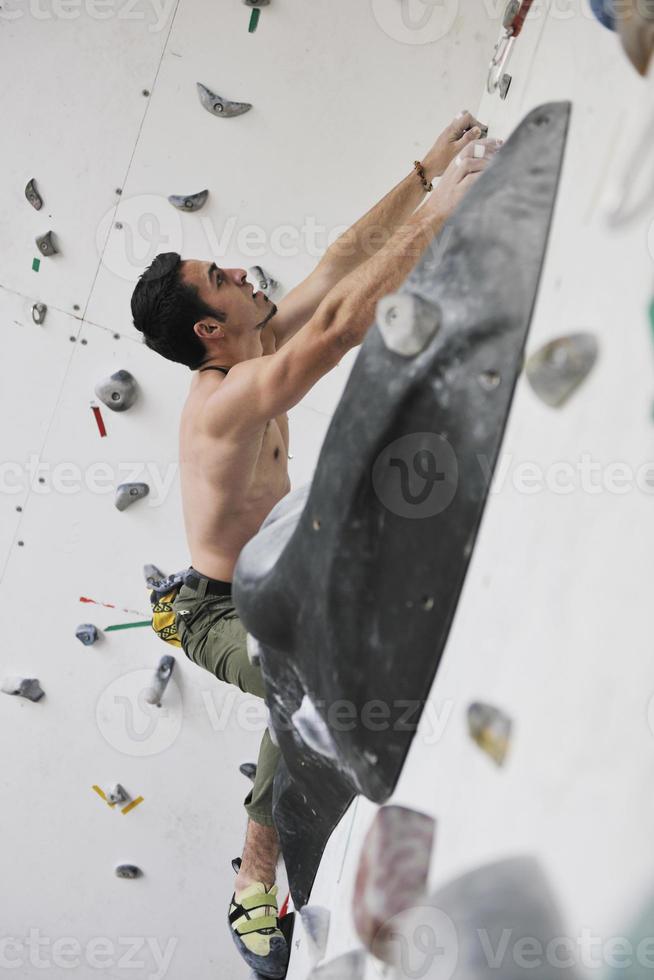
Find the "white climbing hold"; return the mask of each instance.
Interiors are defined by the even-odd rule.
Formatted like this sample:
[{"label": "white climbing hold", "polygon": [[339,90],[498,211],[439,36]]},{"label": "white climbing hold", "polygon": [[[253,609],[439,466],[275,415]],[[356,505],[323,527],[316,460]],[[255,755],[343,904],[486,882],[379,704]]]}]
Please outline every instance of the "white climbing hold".
[{"label": "white climbing hold", "polygon": [[259,667],[261,663],[261,645],[255,637],[248,633],[246,639],[246,647],[249,660],[252,665],[256,667]]},{"label": "white climbing hold", "polygon": [[340,956],[313,969],[307,980],[364,980],[367,956],[364,950],[356,950]]},{"label": "white climbing hold", "polygon": [[363,845],[356,879],[353,903],[353,917],[356,930],[365,947],[383,962],[393,964],[396,954],[393,925],[396,917],[413,907],[426,892],[435,832],[435,821],[424,813],[391,804],[379,810],[369,830]]},{"label": "white climbing hold", "polygon": [[271,276],[259,266],[255,266],[248,269],[247,277],[256,287],[270,297],[276,293],[279,287],[279,283]]},{"label": "white climbing hold", "polygon": [[126,483],[118,486],[116,490],[115,505],[119,511],[124,511],[136,501],[145,497],[149,494],[149,486],[144,483]]},{"label": "white climbing hold", "polygon": [[44,697],[45,693],[42,689],[38,680],[33,678],[27,679],[16,677],[8,677],[2,682],[1,689],[3,693],[22,697],[33,702],[37,702]]},{"label": "white climbing hold", "polygon": [[385,345],[390,350],[404,357],[412,357],[421,352],[434,337],[440,326],[438,309],[413,294],[404,292],[392,294],[381,299],[377,307],[377,324]]},{"label": "white climbing hold", "polygon": [[334,759],[338,758],[338,751],[328,726],[317,710],[309,696],[305,695],[299,708],[294,713],[291,720],[297,732],[308,747],[318,754],[327,758]]},{"label": "white climbing hold", "polygon": [[308,939],[313,965],[319,963],[325,955],[329,934],[331,914],[329,909],[319,906],[305,906],[300,911],[301,918]]},{"label": "white climbing hold", "polygon": [[98,383],[95,388],[95,394],[104,405],[115,412],[123,412],[131,408],[138,396],[138,385],[132,374],[125,370],[121,369]]}]

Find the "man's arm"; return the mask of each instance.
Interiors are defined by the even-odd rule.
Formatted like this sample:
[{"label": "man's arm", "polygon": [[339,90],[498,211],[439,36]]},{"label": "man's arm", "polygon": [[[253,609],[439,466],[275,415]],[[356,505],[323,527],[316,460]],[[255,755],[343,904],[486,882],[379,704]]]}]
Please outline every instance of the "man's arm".
[{"label": "man's arm", "polygon": [[[329,248],[312,274],[284,298],[275,317],[271,322],[278,350],[306,324],[323,300],[338,282],[380,251],[386,245],[393,234],[415,211],[427,193],[415,169],[360,219]],[[425,158],[423,164],[427,181],[432,181],[443,174],[453,159],[467,146],[481,136],[481,126],[470,113],[461,113],[443,132]]]},{"label": "man's arm", "polygon": [[398,289],[490,160],[475,158],[470,146],[448,169],[441,183],[426,205],[399,227],[384,247],[375,255],[340,281],[326,296],[309,322],[278,353],[242,362],[233,367],[208,406],[209,420],[224,436],[231,432],[235,439],[295,406],[317,381],[338,363],[346,352],[359,344],[374,321],[378,300]]}]

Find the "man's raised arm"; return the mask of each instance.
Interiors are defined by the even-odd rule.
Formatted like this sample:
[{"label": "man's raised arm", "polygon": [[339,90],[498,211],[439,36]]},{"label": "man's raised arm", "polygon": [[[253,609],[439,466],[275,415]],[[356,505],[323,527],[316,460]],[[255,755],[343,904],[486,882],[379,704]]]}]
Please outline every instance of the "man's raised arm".
[{"label": "man's raised arm", "polygon": [[423,178],[416,169],[406,177],[334,243],[330,246],[312,274],[284,298],[271,324],[278,350],[307,323],[329,292],[344,278],[377,253],[386,245],[397,228],[406,222],[423,200],[432,181],[443,174],[451,162],[468,146],[476,140],[493,151],[497,146],[495,141],[480,141],[481,126],[470,113],[465,112],[458,115],[440,136],[423,161]]},{"label": "man's raised arm", "polygon": [[360,344],[374,321],[378,300],[399,288],[434,238],[489,162],[489,158],[476,158],[471,145],[451,164],[439,186],[425,205],[398,228],[384,247],[333,287],[308,323],[278,352],[236,364],[218,389],[207,409],[218,430],[225,436],[231,431],[235,436],[254,428],[295,406],[317,381],[338,363],[348,350]]}]

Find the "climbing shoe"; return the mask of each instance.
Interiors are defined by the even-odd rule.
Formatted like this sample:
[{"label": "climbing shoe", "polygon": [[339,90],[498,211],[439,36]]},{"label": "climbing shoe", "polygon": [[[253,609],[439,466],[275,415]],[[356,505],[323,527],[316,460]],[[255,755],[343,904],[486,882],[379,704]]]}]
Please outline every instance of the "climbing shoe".
[{"label": "climbing shoe", "polygon": [[286,976],[290,952],[288,944],[279,926],[277,895],[277,885],[269,889],[262,883],[256,883],[234,895],[230,904],[229,919],[230,930],[240,955],[251,968],[262,977],[278,980]]}]

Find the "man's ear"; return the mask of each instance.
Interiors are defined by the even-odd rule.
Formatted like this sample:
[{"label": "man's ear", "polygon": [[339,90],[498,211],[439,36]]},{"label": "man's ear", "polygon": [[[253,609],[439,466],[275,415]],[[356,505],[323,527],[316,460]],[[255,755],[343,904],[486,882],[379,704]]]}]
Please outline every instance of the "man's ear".
[{"label": "man's ear", "polygon": [[209,339],[222,339],[225,335],[224,326],[217,320],[210,318],[206,318],[195,323],[194,330],[197,336],[204,340]]}]

